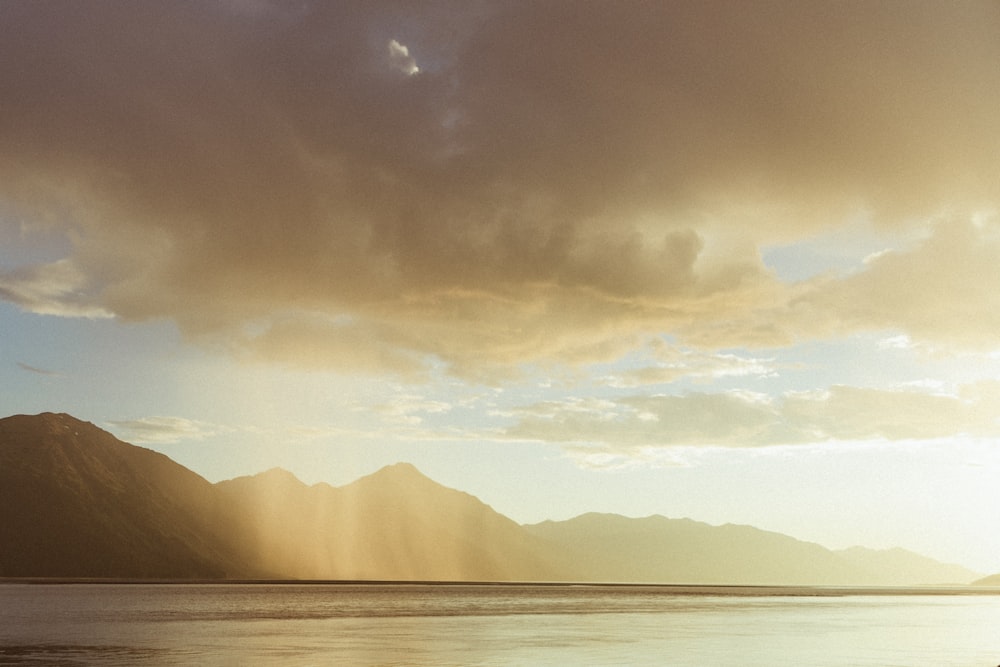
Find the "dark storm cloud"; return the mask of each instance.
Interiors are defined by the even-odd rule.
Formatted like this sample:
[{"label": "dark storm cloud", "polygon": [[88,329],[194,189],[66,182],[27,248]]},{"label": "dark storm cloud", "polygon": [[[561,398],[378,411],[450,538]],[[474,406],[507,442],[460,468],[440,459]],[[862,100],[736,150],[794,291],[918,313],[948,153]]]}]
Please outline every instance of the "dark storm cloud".
[{"label": "dark storm cloud", "polygon": [[[611,2],[482,3],[54,2],[34,0],[1,3],[0,196],[24,221],[64,227],[76,250],[60,264],[0,274],[0,294],[30,310],[67,314],[110,312],[126,320],[172,317],[191,338],[213,340],[242,354],[295,363],[418,372],[429,354],[472,376],[523,361],[610,359],[653,331],[684,331],[692,341],[710,341],[723,323],[753,316],[793,297],[759,261],[759,245],[796,240],[865,212],[884,225],[908,225],[945,213],[965,219],[998,206],[1000,9],[995,3]],[[727,334],[734,344],[775,344],[796,333],[763,335],[759,329]],[[72,293],[37,289],[55,273],[73,278]],[[894,326],[854,308],[850,319],[858,326]]]}]

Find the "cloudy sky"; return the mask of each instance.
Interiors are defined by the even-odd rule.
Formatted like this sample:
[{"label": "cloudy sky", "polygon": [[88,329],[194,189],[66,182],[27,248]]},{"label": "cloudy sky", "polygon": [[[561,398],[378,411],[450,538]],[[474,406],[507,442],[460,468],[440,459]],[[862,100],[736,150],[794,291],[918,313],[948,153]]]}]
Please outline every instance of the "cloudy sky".
[{"label": "cloudy sky", "polygon": [[752,524],[830,546],[901,546],[988,572],[1000,570],[1000,5],[995,2],[713,2],[328,2],[249,0],[150,2],[0,0],[0,414],[65,411],[168,455],[214,481],[282,465],[307,482],[342,484],[394,461],[411,461],[432,478],[475,495],[520,522],[567,518],[589,510]]}]

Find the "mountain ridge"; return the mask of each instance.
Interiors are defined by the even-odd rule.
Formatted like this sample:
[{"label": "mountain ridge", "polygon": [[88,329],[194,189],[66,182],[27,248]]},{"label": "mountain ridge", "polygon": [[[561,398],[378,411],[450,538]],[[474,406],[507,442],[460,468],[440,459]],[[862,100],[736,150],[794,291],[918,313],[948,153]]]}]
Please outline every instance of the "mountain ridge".
[{"label": "mountain ridge", "polygon": [[637,519],[592,511],[569,520],[520,525],[469,493],[443,486],[408,463],[391,464],[338,488],[323,482],[309,486],[281,467],[213,484],[160,453],[126,443],[94,425],[65,414],[45,413],[0,418],[0,576],[86,576],[113,577],[488,581],[590,581],[634,583],[809,584],[896,585],[967,582],[982,575],[901,550],[831,550],[778,533],[732,524],[713,526],[698,521],[653,515]]},{"label": "mountain ridge", "polygon": [[240,553],[225,539],[207,537],[216,512],[212,502],[212,484],[160,453],[124,443],[94,425],[65,414],[45,413],[36,417],[18,415],[0,421],[0,572],[5,575],[54,570],[65,576],[93,576],[224,577],[230,572],[258,573],[244,565]]}]

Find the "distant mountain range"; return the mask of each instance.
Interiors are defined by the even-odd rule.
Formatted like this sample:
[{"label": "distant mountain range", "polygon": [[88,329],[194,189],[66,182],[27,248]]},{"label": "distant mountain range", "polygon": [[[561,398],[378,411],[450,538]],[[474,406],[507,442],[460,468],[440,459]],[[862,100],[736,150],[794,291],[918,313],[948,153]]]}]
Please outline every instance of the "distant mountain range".
[{"label": "distant mountain range", "polygon": [[900,549],[877,551],[856,547],[841,552],[748,526],[714,526],[690,520],[654,516],[638,519],[606,514],[588,514],[566,521],[519,525],[471,495],[439,485],[405,462],[389,466],[340,488],[324,484],[308,486],[281,468],[214,484],[159,453],[123,442],[96,426],[62,413],[0,418],[0,577],[71,577],[229,579],[293,579],[630,582],[706,584],[918,585],[967,583],[982,576],[960,566],[946,564]]},{"label": "distant mountain range", "polygon": [[972,582],[972,585],[976,586],[993,587],[1000,587],[1000,572],[977,580]]}]

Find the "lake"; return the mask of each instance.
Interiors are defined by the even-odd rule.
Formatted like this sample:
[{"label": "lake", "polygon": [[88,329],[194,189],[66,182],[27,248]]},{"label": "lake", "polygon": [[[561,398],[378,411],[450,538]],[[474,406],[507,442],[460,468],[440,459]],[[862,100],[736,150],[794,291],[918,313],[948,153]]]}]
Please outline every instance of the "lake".
[{"label": "lake", "polygon": [[56,584],[0,583],[0,665],[456,665],[693,665],[890,667],[941,666],[994,667],[1000,663],[1000,591],[656,586],[598,586],[390,584],[112,584],[104,583]]}]

